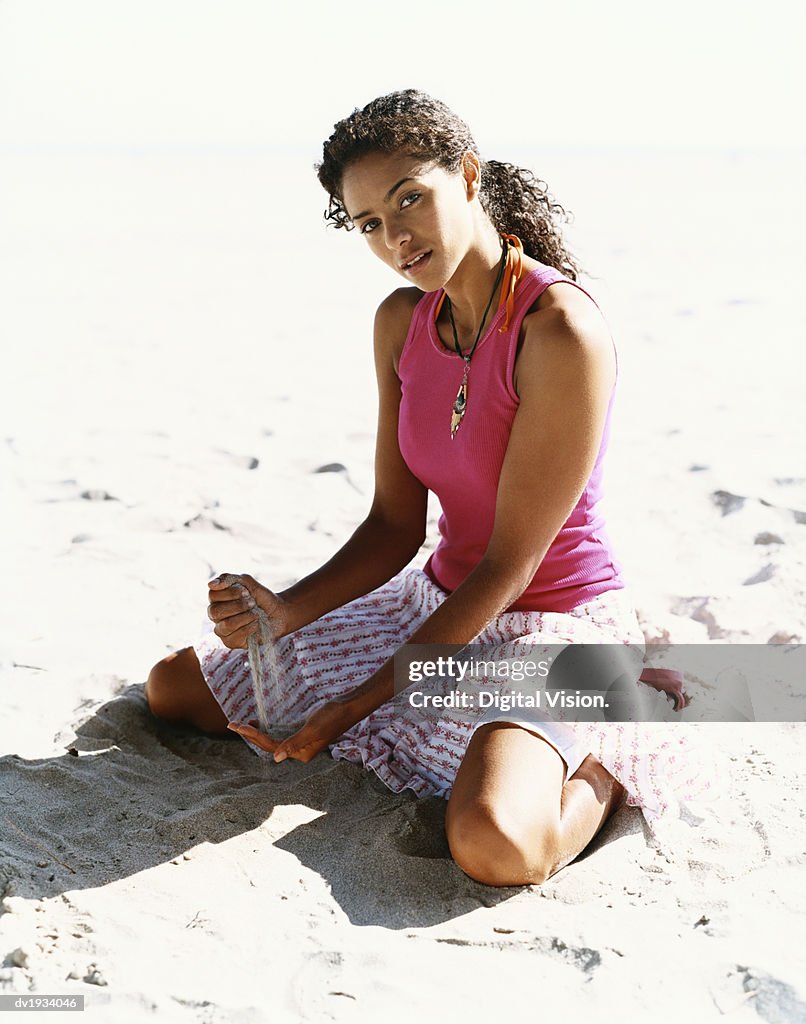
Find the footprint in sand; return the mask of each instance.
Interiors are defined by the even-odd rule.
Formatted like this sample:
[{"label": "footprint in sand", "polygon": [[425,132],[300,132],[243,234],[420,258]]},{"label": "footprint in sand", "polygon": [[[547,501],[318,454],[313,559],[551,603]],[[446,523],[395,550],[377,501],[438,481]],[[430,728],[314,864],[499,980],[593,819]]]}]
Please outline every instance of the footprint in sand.
[{"label": "footprint in sand", "polygon": [[756,573],[742,582],[744,586],[749,586],[765,582],[773,578],[775,574],[775,567],[771,564],[767,564]]},{"label": "footprint in sand", "polygon": [[211,530],[211,529],[228,532],[232,532],[228,526],[223,525],[204,513],[200,513],[181,524],[186,528],[200,530]]},{"label": "footprint in sand", "polygon": [[118,501],[119,499],[113,496],[107,491],[103,489],[87,489],[81,493],[80,497],[85,500],[94,501]]},{"label": "footprint in sand", "polygon": [[743,507],[747,499],[743,496],[736,495],[730,492],[723,490],[718,490],[711,493],[711,498],[715,505],[721,509],[723,517],[739,510]]}]

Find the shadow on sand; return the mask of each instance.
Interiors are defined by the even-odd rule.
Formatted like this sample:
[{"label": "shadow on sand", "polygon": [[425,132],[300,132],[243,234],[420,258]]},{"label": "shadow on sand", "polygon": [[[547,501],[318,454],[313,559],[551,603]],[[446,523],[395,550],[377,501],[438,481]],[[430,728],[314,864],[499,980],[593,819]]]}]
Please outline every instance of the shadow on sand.
[{"label": "shadow on sand", "polygon": [[[158,721],[149,713],[141,685],[133,685],[95,711],[77,730],[71,746],[78,753],[31,761],[12,754],[0,758],[0,893],[41,899],[72,890],[101,886],[174,859],[202,843],[222,844],[234,836],[261,828],[275,807],[301,804],[322,813],[274,841],[274,847],[291,853],[328,883],[333,896],[352,923],[398,929],[436,925],[480,906],[492,907],[523,891],[518,887],[499,889],[480,885],[464,875],[451,859],[444,833],[445,801],[437,797],[418,799],[411,793],[393,794],[372,774],[360,767],[322,754],[306,766],[290,760],[279,765],[258,756],[236,736],[218,739]],[[644,829],[640,812],[622,808],[590,846],[584,857],[617,837]]]}]

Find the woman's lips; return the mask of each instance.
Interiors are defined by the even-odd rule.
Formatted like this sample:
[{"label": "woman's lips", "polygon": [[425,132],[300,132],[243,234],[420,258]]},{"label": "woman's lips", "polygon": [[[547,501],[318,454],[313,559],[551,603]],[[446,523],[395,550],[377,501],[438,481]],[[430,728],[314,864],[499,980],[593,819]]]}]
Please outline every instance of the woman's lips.
[{"label": "woman's lips", "polygon": [[431,255],[431,251],[427,251],[415,261],[411,266],[403,265],[401,269],[406,275],[415,276],[430,262]]}]

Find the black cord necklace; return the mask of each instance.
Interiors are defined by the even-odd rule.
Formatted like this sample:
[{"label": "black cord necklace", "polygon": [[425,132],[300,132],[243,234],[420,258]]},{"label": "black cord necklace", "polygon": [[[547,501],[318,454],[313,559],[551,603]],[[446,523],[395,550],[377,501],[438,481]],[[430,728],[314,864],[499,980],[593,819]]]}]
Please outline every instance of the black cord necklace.
[{"label": "black cord necklace", "polygon": [[502,278],[507,258],[507,241],[502,238],[502,253],[494,286],[485,310],[474,342],[469,352],[465,355],[460,348],[450,297],[446,296],[449,316],[453,334],[456,352],[465,362],[462,381],[453,405],[451,421],[451,440],[455,437],[466,411],[468,390],[468,379],[471,360],[482,334],[492,302]]}]

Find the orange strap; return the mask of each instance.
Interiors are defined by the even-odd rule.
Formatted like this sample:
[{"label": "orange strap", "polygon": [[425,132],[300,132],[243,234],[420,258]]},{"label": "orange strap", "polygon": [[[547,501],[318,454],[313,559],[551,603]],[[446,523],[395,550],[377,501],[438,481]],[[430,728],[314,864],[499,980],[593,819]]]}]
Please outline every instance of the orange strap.
[{"label": "orange strap", "polygon": [[434,318],[434,323],[437,320],[445,298],[447,293],[443,289],[442,293],[439,298],[436,305],[435,309]]},{"label": "orange strap", "polygon": [[[519,238],[515,235],[502,233],[501,237],[507,242],[508,246],[506,265],[504,271],[498,305],[506,304],[506,313],[503,324],[499,329],[499,333],[506,333],[514,310],[514,294],[517,283],[523,275],[524,270],[523,261],[523,247]],[[437,320],[447,292],[443,291],[435,306],[434,321]]]},{"label": "orange strap", "polygon": [[524,269],[523,262],[523,247],[519,238],[511,234],[502,234],[502,238],[508,243],[507,262],[503,278],[499,302],[499,309],[502,304],[506,303],[506,314],[503,324],[499,329],[499,333],[506,333],[514,310],[514,294],[516,286],[523,274]]}]

